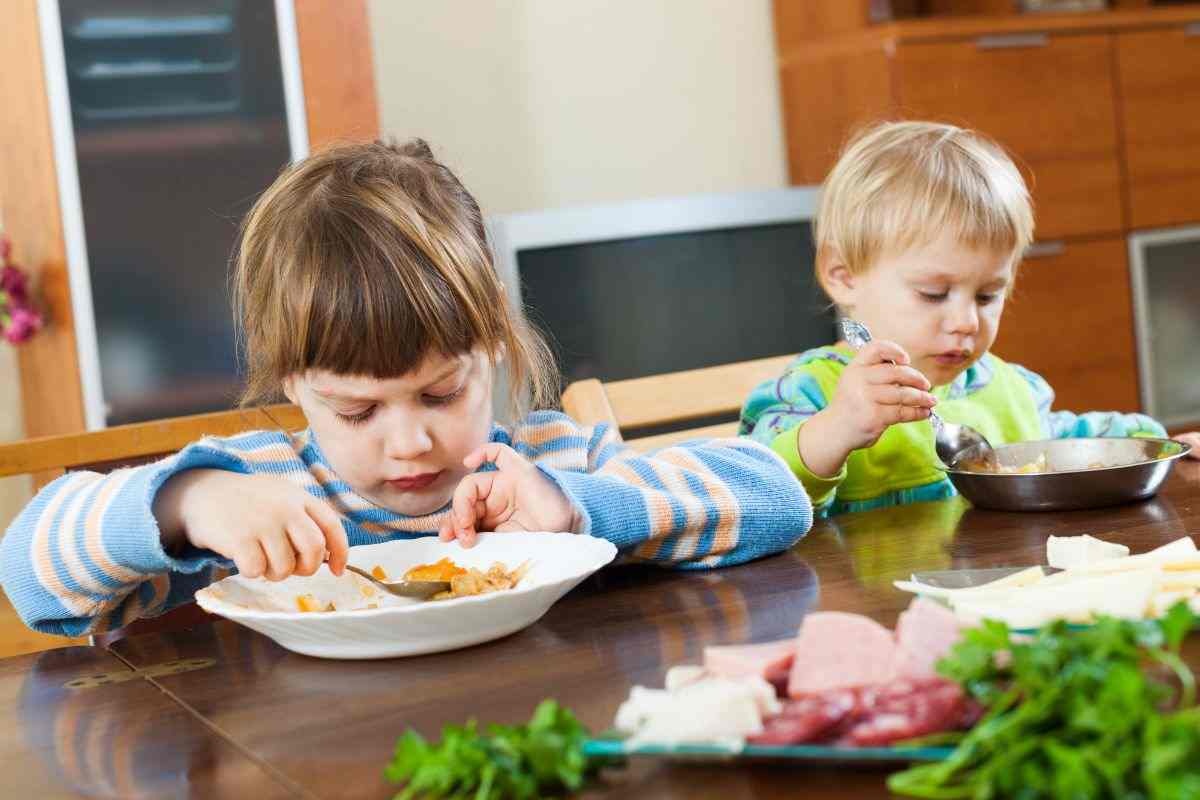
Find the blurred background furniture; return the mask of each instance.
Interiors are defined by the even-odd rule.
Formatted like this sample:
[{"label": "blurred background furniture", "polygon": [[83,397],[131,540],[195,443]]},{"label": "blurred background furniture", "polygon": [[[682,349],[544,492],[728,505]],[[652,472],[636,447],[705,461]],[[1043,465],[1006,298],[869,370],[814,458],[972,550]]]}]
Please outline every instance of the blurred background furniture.
[{"label": "blurred background furniture", "polygon": [[[897,0],[883,4],[892,21],[880,21],[880,4],[862,0],[775,0],[776,33],[791,182],[804,185],[821,181],[850,132],[876,119],[929,118],[973,127],[997,139],[1013,153],[1029,179],[1035,203],[1038,241],[1027,255],[994,350],[1043,374],[1058,392],[1057,406],[1072,409],[1169,410],[1172,423],[1181,428],[1200,421],[1200,405],[1193,394],[1156,398],[1160,405],[1152,409],[1138,373],[1145,380],[1147,341],[1168,298],[1133,294],[1128,249],[1135,232],[1200,223],[1200,3],[1157,4],[1146,0],[1113,0],[1106,11],[1024,15],[1012,0]],[[1189,268],[1200,271],[1200,235],[1187,236]],[[1186,320],[1192,341],[1200,339],[1200,314]],[[1193,309],[1200,300],[1200,280],[1189,285]]]}]

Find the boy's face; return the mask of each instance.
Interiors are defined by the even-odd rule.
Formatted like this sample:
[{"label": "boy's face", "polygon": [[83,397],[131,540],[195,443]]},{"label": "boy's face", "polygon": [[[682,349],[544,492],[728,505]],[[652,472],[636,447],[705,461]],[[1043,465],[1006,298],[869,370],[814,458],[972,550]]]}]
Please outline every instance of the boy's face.
[{"label": "boy's face", "polygon": [[867,272],[855,275],[835,262],[827,266],[824,282],[835,303],[849,315],[868,326],[874,338],[894,341],[907,351],[914,366],[936,386],[950,383],[989,349],[996,336],[1008,289],[1013,279],[1013,259],[1010,253],[967,248],[945,233],[928,244],[900,252],[885,252]]},{"label": "boy's face", "polygon": [[381,380],[365,376],[349,376],[314,370],[289,380],[285,388],[288,398],[300,405],[331,467],[355,492],[378,505],[411,517],[439,511],[450,499],[458,483],[470,470],[463,466],[463,458],[490,439],[492,416],[493,361],[481,350],[453,357],[427,357],[415,371],[397,378]]}]

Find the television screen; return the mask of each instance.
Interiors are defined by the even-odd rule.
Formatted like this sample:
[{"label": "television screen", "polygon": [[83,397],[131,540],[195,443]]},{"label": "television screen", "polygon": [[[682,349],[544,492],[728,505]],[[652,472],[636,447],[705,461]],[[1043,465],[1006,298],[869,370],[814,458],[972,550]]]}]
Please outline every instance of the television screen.
[{"label": "television screen", "polygon": [[691,369],[797,352],[834,341],[834,313],[815,280],[811,222],[803,221],[649,236],[520,250],[516,256],[527,315],[550,336],[566,384],[586,377],[609,381]]}]

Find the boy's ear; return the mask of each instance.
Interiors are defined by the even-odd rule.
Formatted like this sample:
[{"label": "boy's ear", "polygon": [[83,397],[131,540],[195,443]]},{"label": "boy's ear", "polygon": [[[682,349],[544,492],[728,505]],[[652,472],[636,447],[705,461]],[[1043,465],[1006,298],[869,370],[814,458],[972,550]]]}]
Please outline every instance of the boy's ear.
[{"label": "boy's ear", "polygon": [[852,308],[856,284],[856,277],[841,258],[836,253],[828,252],[818,261],[818,278],[822,287],[830,297],[834,304],[843,308]]}]

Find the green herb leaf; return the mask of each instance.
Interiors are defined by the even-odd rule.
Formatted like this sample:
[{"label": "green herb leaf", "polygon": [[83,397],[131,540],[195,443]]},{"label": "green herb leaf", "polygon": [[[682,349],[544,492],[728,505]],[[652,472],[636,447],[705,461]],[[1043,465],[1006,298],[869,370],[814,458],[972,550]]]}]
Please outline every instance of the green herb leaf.
[{"label": "green herb leaf", "polygon": [[552,700],[544,700],[536,709],[529,723],[515,726],[489,725],[485,734],[480,734],[474,719],[463,726],[445,725],[440,743],[430,744],[414,731],[408,731],[398,740],[392,762],[385,767],[385,775],[390,782],[406,784],[395,800],[411,800],[442,797],[470,797],[476,800],[530,799],[581,788],[606,762],[589,760],[582,751],[588,732],[572,713]]}]

